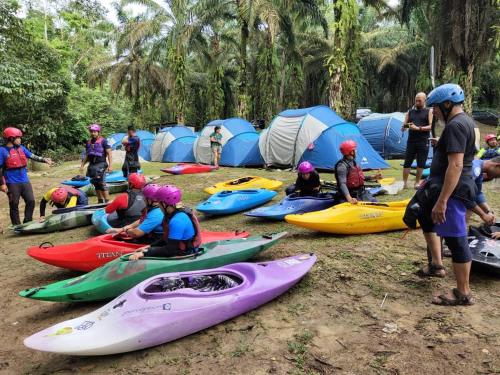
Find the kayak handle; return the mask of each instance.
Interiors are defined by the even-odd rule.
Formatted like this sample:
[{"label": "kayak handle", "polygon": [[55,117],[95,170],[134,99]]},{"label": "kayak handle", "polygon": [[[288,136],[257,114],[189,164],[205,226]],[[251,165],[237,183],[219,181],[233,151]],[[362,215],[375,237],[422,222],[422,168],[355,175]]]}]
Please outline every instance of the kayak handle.
[{"label": "kayak handle", "polygon": [[30,292],[25,295],[25,297],[29,297],[35,294],[39,291],[46,288],[42,287],[38,287],[36,288],[32,288]]},{"label": "kayak handle", "polygon": [[360,201],[362,202],[358,202],[362,204],[360,205],[371,206],[378,206],[389,207],[389,205],[384,203],[370,202],[364,202]]},{"label": "kayak handle", "polygon": [[[54,246],[51,242],[47,241],[42,243],[39,246],[39,248],[45,249],[54,247]],[[45,245],[50,245],[48,246],[43,246]]]}]

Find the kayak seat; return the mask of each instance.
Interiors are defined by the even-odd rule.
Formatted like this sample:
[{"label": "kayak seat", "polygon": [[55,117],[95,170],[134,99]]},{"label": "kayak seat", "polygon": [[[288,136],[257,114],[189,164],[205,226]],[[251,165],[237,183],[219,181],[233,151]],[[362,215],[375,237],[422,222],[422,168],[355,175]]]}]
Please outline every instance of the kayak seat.
[{"label": "kayak seat", "polygon": [[230,185],[238,185],[249,182],[250,181],[254,179],[253,177],[244,177],[233,181],[228,184]]},{"label": "kayak seat", "polygon": [[164,293],[169,292],[178,291],[182,289],[189,289],[194,291],[203,293],[227,290],[241,285],[243,281],[235,275],[221,274],[217,274],[213,275],[198,275],[182,277],[173,277],[159,278],[144,288],[144,292],[148,294]]}]

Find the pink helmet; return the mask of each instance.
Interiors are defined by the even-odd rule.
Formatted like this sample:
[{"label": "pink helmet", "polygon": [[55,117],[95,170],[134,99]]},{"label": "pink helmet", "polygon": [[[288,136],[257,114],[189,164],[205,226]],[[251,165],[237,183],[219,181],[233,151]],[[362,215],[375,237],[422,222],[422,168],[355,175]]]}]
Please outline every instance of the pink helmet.
[{"label": "pink helmet", "polygon": [[495,139],[497,138],[495,134],[487,134],[485,137],[485,142],[489,142],[490,140]]},{"label": "pink helmet", "polygon": [[9,128],[4,129],[2,134],[5,139],[20,137],[22,137],[23,136],[22,131],[16,128],[12,127],[7,127]]},{"label": "pink helmet", "polygon": [[313,166],[310,162],[306,161],[304,161],[300,163],[297,169],[298,172],[302,174],[310,173],[314,171],[314,167]]},{"label": "pink helmet", "polygon": [[156,200],[156,194],[158,190],[159,190],[161,186],[156,184],[149,184],[143,187],[143,194],[146,199],[152,200]]},{"label": "pink helmet", "polygon": [[95,131],[100,132],[101,130],[100,125],[96,124],[92,124],[90,125],[89,125],[88,129],[90,132]]},{"label": "pink helmet", "polygon": [[172,185],[164,185],[157,191],[155,196],[155,200],[166,204],[172,206],[174,206],[181,201],[182,194],[181,190],[177,187]]}]

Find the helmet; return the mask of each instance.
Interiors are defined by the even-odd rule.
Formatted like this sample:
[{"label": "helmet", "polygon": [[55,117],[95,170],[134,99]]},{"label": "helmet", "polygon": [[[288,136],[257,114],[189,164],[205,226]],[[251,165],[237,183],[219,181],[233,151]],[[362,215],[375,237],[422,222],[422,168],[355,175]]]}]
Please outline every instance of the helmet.
[{"label": "helmet", "polygon": [[100,125],[96,124],[92,124],[90,125],[89,125],[88,129],[90,132],[95,131],[100,132],[101,130]]},{"label": "helmet", "polygon": [[447,83],[439,86],[430,92],[426,102],[427,106],[431,106],[449,101],[456,104],[461,103],[465,100],[464,95],[463,89],[457,84]]},{"label": "helmet", "polygon": [[164,185],[157,191],[156,196],[156,200],[160,202],[162,202],[168,205],[173,206],[177,204],[177,203],[181,201],[182,194],[181,190],[177,187],[173,185]]},{"label": "helmet", "polygon": [[485,142],[489,142],[491,139],[495,139],[497,138],[495,134],[487,134],[485,137]]},{"label": "helmet", "polygon": [[356,149],[357,145],[355,141],[351,140],[349,140],[342,142],[340,145],[340,150],[343,156],[348,155],[353,151]]},{"label": "helmet", "polygon": [[130,188],[137,189],[141,189],[145,186],[146,182],[146,177],[142,174],[137,173],[133,173],[128,176],[128,180]]},{"label": "helmet", "polygon": [[314,171],[314,168],[312,164],[308,161],[302,161],[304,162],[300,163],[297,169],[298,172],[302,174],[310,173]]},{"label": "helmet", "polygon": [[159,189],[162,186],[155,184],[149,184],[143,187],[143,194],[145,198],[152,200],[156,200],[156,194]]},{"label": "helmet", "polygon": [[9,127],[3,130],[3,138],[7,139],[10,138],[22,137],[23,135],[22,131],[16,128],[13,127]]},{"label": "helmet", "polygon": [[66,200],[68,196],[68,191],[65,189],[60,187],[58,188],[52,192],[51,197],[52,202],[60,204],[63,204]]}]

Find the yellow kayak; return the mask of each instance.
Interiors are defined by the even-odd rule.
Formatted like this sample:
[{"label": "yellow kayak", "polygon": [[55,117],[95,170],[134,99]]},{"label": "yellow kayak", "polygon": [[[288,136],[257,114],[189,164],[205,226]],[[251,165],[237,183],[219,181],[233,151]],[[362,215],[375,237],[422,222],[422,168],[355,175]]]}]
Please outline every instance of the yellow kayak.
[{"label": "yellow kayak", "polygon": [[296,215],[288,215],[284,217],[287,222],[295,225],[313,230],[337,234],[365,234],[397,230],[405,229],[407,228],[402,219],[409,200],[381,203],[358,202],[358,204],[343,203],[325,210]]},{"label": "yellow kayak", "polygon": [[383,178],[376,181],[381,185],[391,185],[395,183],[396,179],[394,177],[391,177],[387,178]]},{"label": "yellow kayak", "polygon": [[204,191],[209,194],[214,194],[218,192],[227,190],[231,191],[236,190],[257,189],[262,188],[270,190],[276,190],[280,188],[283,182],[279,181],[256,176],[247,176],[240,178],[236,179],[222,182],[214,185],[210,187],[205,188]]}]

